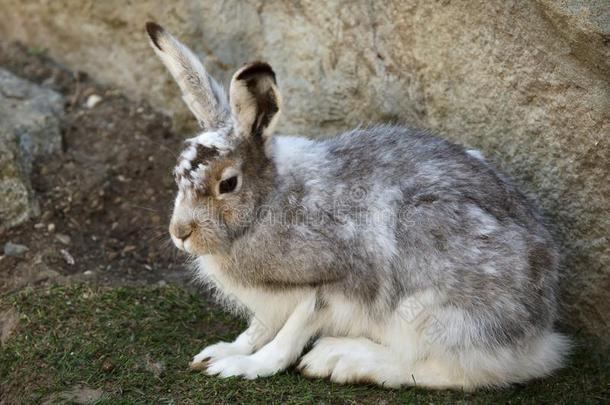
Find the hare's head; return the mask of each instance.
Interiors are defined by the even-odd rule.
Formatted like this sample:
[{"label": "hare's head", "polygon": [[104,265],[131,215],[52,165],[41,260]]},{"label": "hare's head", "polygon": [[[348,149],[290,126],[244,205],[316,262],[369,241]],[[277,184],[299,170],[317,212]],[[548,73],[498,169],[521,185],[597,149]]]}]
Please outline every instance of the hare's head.
[{"label": "hare's head", "polygon": [[275,75],[269,64],[258,62],[246,65],[235,73],[232,79],[228,98],[220,85],[207,74],[202,64],[192,52],[157,24],[147,23],[146,27],[154,50],[168,69],[182,90],[184,100],[199,122],[203,130],[198,136],[186,140],[186,146],[179,158],[174,172],[178,190],[170,226],[170,234],[177,247],[195,255],[221,253],[229,247],[232,241],[244,231],[272,189],[275,171],[269,156],[271,135],[280,112],[281,98],[276,85]]}]

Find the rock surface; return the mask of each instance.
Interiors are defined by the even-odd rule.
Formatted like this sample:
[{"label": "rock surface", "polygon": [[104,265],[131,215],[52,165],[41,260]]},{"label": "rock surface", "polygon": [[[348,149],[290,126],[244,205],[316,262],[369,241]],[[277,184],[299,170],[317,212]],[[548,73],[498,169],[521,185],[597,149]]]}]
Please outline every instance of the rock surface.
[{"label": "rock surface", "polygon": [[427,127],[467,146],[477,148],[517,180],[525,191],[538,198],[565,250],[565,318],[603,336],[610,336],[610,214],[610,181],[610,3],[606,0],[470,1],[363,1],[293,2],[250,0],[200,1],[196,0],[123,2],[85,0],[81,2],[1,0],[0,33],[3,38],[22,40],[36,49],[45,48],[53,56],[73,68],[85,70],[99,80],[125,89],[135,98],[145,98],[158,107],[186,116],[174,83],[149,48],[143,27],[146,20],[157,20],[202,55],[209,70],[226,84],[234,70],[246,61],[262,58],[274,64],[285,100],[285,113],[279,126],[283,132],[315,136],[330,134],[363,123],[397,121]]},{"label": "rock surface", "polygon": [[57,93],[24,80],[0,68],[0,229],[7,228],[18,224],[38,214],[39,207],[32,190],[29,177],[36,159],[49,156],[61,149],[61,139],[59,117],[63,109],[63,98]]},{"label": "rock surface", "polygon": [[27,252],[29,250],[27,246],[20,244],[13,243],[9,241],[4,246],[4,254],[7,256],[12,256],[17,257],[21,256]]}]

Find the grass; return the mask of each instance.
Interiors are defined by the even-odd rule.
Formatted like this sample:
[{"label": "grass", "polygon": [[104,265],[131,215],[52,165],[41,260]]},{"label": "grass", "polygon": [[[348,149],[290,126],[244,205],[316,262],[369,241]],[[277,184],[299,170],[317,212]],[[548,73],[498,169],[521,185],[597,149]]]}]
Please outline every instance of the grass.
[{"label": "grass", "polygon": [[242,322],[227,315],[203,298],[176,287],[100,288],[77,285],[43,290],[27,290],[2,299],[0,307],[12,307],[19,312],[19,327],[0,350],[0,403],[70,402],[68,392],[76,387],[87,387],[98,390],[98,404],[135,403],[178,404],[201,403],[312,403],[503,403],[554,403],[600,403],[609,400],[610,372],[607,356],[588,348],[585,340],[580,339],[569,367],[550,378],[500,391],[483,390],[473,393],[450,391],[435,392],[416,388],[386,390],[370,386],[341,386],[322,380],[309,380],[292,371],[269,378],[252,381],[212,378],[188,370],[188,360],[207,344],[232,338],[245,326]]}]

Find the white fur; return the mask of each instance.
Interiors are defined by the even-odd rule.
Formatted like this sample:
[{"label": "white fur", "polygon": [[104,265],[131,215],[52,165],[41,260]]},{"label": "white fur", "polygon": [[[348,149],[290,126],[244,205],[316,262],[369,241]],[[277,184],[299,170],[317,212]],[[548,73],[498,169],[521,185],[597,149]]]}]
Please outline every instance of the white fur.
[{"label": "white fur", "polygon": [[211,363],[207,370],[208,375],[218,375],[222,377],[242,376],[248,379],[272,375],[283,370],[295,361],[308,341],[317,329],[316,319],[313,319],[315,312],[315,291],[310,291],[296,306],[274,338],[254,354],[250,355],[240,355],[227,357]]},{"label": "white fur", "polygon": [[186,143],[198,144],[210,148],[214,147],[222,151],[228,150],[231,146],[227,138],[227,135],[221,131],[207,131],[209,132],[204,132],[195,137],[187,139]]},{"label": "white fur", "polygon": [[275,164],[279,175],[284,176],[294,169],[296,171],[305,169],[310,170],[312,161],[322,160],[325,154],[325,150],[319,143],[307,138],[295,136],[276,136],[272,139],[274,143],[272,151]]},{"label": "white fur", "polygon": [[483,162],[485,162],[485,158],[483,154],[478,150],[472,149],[468,149],[470,150],[466,150],[466,153],[475,158]]},{"label": "white fur", "polygon": [[[321,336],[313,349],[301,359],[299,367],[305,375],[329,378],[336,383],[372,382],[385,386],[415,385],[436,388],[450,388],[471,389],[482,386],[494,386],[525,381],[532,377],[549,374],[561,364],[562,356],[569,348],[568,340],[555,332],[542,336],[525,347],[511,349],[505,348],[493,353],[477,350],[475,346],[457,353],[445,349],[447,343],[465,340],[459,333],[460,316],[455,319],[455,329],[449,324],[446,330],[434,330],[434,319],[453,315],[435,311],[436,305],[444,299],[431,289],[402,300],[393,317],[383,320],[374,318],[367,309],[338,295],[327,301],[325,310],[314,312],[315,292],[312,288],[292,293],[271,294],[261,290],[240,287],[223,276],[217,261],[213,256],[204,256],[198,259],[198,276],[213,283],[227,300],[238,300],[232,304],[246,308],[252,315],[251,326],[232,343],[221,343],[207,347],[193,359],[194,364],[210,357],[206,373],[222,377],[239,376],[250,379],[274,374],[283,370],[295,361],[308,340],[317,334]],[[257,331],[257,339],[252,340],[253,329]]]}]

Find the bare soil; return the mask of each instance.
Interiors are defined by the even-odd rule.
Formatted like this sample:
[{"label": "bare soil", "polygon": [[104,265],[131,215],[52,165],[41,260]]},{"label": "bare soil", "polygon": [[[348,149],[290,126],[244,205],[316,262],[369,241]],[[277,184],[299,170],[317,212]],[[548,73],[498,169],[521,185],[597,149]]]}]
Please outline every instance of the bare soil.
[{"label": "bare soil", "polygon": [[[184,283],[190,277],[181,264],[183,260],[169,241],[167,227],[175,187],[171,172],[183,138],[173,132],[170,118],[154,110],[146,103],[131,100],[117,90],[100,85],[81,72],[71,72],[41,53],[18,44],[0,44],[0,66],[19,76],[62,93],[67,101],[61,126],[63,150],[60,154],[35,163],[32,182],[41,206],[41,215],[22,225],[0,234],[0,242],[2,246],[8,241],[26,245],[30,250],[21,257],[0,256],[0,294],[17,290],[25,286],[76,280],[110,284],[147,284],[168,281]],[[93,108],[86,107],[86,101],[91,94],[101,95],[102,101]]]}]

